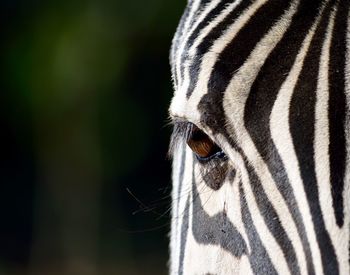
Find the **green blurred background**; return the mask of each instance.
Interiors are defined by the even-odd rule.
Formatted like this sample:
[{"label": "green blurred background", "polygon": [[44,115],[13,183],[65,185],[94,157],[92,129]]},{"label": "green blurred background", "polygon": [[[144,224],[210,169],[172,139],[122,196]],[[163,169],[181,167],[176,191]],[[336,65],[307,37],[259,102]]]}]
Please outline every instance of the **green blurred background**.
[{"label": "green blurred background", "polygon": [[171,189],[171,162],[165,158],[171,129],[167,125],[167,111],[172,92],[168,53],[173,35],[186,1],[63,0],[59,1],[17,0],[2,0],[0,7],[1,62],[0,87],[0,134],[1,138],[0,171],[0,275],[53,274],[75,275],[144,274],[167,274],[170,193]]}]

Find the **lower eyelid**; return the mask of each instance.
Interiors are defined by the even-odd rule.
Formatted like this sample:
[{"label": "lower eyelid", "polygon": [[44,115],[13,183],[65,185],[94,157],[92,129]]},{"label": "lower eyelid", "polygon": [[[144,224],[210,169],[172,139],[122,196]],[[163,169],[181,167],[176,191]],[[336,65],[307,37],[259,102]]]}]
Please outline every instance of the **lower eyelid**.
[{"label": "lower eyelid", "polygon": [[205,158],[199,157],[201,156],[196,155],[196,159],[197,158],[199,162],[204,163],[209,162],[211,160],[216,159],[227,160],[228,157],[222,150],[218,152],[211,156]]}]

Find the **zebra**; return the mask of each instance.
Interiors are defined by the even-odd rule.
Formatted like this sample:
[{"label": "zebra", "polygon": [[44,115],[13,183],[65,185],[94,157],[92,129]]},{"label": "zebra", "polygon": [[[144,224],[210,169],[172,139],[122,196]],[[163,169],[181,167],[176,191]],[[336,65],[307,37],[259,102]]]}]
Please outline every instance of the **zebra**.
[{"label": "zebra", "polygon": [[169,274],[349,274],[350,182],[350,132],[349,128],[350,82],[350,31],[349,0],[189,0],[172,42],[170,60],[174,92],[169,111],[173,127],[170,148],[173,163],[172,216],[171,221]]}]

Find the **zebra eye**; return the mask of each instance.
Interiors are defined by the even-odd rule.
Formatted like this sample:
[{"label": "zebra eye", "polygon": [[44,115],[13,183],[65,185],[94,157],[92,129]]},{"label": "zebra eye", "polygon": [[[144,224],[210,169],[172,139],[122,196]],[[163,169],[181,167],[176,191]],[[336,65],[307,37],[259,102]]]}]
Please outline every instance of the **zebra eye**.
[{"label": "zebra eye", "polygon": [[206,134],[193,124],[187,143],[188,145],[195,154],[197,158],[198,159],[202,161],[207,161],[214,157],[222,157],[225,155],[220,147],[215,144]]}]

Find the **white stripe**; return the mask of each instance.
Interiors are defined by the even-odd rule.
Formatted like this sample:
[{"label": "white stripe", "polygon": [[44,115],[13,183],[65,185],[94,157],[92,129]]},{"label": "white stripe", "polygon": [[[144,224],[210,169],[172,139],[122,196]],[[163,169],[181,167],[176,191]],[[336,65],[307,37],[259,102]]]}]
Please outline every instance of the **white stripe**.
[{"label": "white stripe", "polygon": [[[182,225],[183,217],[185,213],[185,208],[188,196],[191,192],[192,176],[192,171],[193,155],[186,146],[186,155],[184,167],[183,166],[184,171],[183,180],[181,190],[178,190],[179,186],[175,187],[174,191],[172,195],[172,205],[176,205],[178,203],[179,207],[178,207],[176,215],[172,216],[171,240],[170,244],[171,246],[171,259],[170,268],[171,274],[177,274],[179,265],[180,254],[181,242],[181,229]],[[181,163],[180,159],[176,158],[174,161]],[[179,184],[179,180],[178,182],[173,181],[173,186],[175,183]],[[180,195],[178,195],[178,191],[180,191]],[[178,172],[180,171],[178,166]]]},{"label": "white stripe", "polygon": [[[308,239],[310,242],[311,253],[315,269],[316,274],[323,274],[321,257],[316,237],[308,202],[301,177],[298,163],[289,127],[289,108],[292,95],[297,81],[303,65],[304,59],[306,55],[316,28],[320,20],[320,16],[319,16],[307,35],[299,52],[291,70],[287,78],[283,84],[275,102],[270,119],[270,126],[272,138],[278,150],[286,170],[291,186],[296,197],[297,206],[300,210]],[[301,257],[305,257],[304,253],[299,253],[297,252],[303,252],[301,245],[301,241],[299,237],[296,236],[292,239],[297,239],[297,245],[295,242],[296,251],[298,255],[298,260],[301,264],[302,270],[302,274],[306,274],[305,260]]]},{"label": "white stripe", "polygon": [[171,217],[171,222],[170,255],[171,253],[170,259],[172,260],[171,265],[171,269],[173,269],[173,265],[175,266],[179,265],[174,261],[179,259],[175,253],[177,252],[176,248],[178,241],[178,231],[177,227],[178,219],[177,219],[179,211],[178,202],[178,197],[180,185],[180,178],[179,176],[181,172],[180,167],[181,169],[181,162],[182,156],[185,152],[185,150],[180,150],[182,143],[174,153],[173,159],[172,176],[172,201],[171,208],[172,206]]},{"label": "white stripe", "polygon": [[172,275],[176,269],[176,266],[178,266],[178,260],[179,258],[177,244],[179,243],[178,238],[178,229],[176,226],[178,222],[177,216],[179,211],[177,201],[175,198],[177,198],[180,183],[179,180],[181,162],[181,158],[180,151],[182,155],[184,150],[183,150],[177,150],[173,157],[173,165],[172,170],[173,168],[172,181],[172,211],[170,241],[170,260],[171,258],[170,266],[170,270]]},{"label": "white stripe", "polygon": [[334,213],[332,196],[331,193],[330,170],[329,151],[329,120],[328,116],[329,84],[328,72],[329,68],[329,58],[330,52],[331,36],[334,25],[334,12],[333,10],[327,30],[324,43],[322,49],[319,67],[319,73],[316,93],[317,97],[315,111],[315,125],[314,154],[315,167],[318,185],[321,210],[325,221],[325,225],[328,232],[331,232],[331,227],[336,224]]}]

